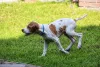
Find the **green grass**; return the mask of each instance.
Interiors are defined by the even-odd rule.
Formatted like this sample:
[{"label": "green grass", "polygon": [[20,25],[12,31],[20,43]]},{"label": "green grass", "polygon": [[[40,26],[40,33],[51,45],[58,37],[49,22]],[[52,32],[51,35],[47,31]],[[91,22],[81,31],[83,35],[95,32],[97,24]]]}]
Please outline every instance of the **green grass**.
[{"label": "green grass", "polygon": [[[19,2],[21,3],[4,4],[6,3],[0,4],[0,59],[5,59],[11,61],[26,63],[35,65],[39,65],[43,67],[99,67],[100,65],[100,11],[93,10],[89,10],[78,8],[75,4],[73,8],[69,6],[71,5],[67,3],[25,3]],[[50,43],[46,57],[39,58],[39,56],[41,56],[43,48],[43,42],[40,41],[43,41],[42,37],[38,35],[32,35],[25,37],[23,33],[22,34],[21,29],[25,27],[29,22],[33,20],[38,22],[42,24],[47,23],[49,23],[57,19],[66,17],[67,18],[76,18],[81,16],[84,14],[88,14],[88,16],[84,19],[81,20],[77,22],[77,26],[76,31],[78,32],[82,32],[83,34],[82,47],[83,48],[79,50],[75,47],[77,47],[77,39],[75,45],[74,44],[69,54],[64,54],[58,50],[58,49],[55,44],[56,43]],[[67,37],[62,36],[60,39],[63,47],[66,48],[70,42]]]}]

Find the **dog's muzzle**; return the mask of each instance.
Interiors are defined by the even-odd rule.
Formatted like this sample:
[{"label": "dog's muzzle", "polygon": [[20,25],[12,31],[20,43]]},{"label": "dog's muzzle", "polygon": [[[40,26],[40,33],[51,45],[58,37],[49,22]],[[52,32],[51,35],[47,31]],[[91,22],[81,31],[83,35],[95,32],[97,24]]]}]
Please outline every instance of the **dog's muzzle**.
[{"label": "dog's muzzle", "polygon": [[31,34],[32,33],[27,33],[23,30],[25,29],[22,29],[22,32],[26,34],[24,35],[27,36]]}]

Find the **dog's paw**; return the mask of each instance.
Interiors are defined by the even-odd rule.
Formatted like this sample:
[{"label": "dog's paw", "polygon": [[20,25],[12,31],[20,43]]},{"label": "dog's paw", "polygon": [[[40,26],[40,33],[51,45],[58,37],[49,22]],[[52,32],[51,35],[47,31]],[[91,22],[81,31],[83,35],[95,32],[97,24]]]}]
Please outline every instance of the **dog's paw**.
[{"label": "dog's paw", "polygon": [[66,54],[69,54],[69,52],[63,49],[63,50],[60,51],[64,53]]},{"label": "dog's paw", "polygon": [[80,48],[83,46],[79,45],[77,47],[78,49],[82,49]]},{"label": "dog's paw", "polygon": [[67,52],[66,50],[66,54],[69,54],[68,50]]},{"label": "dog's paw", "polygon": [[47,55],[45,54],[40,55],[43,57]]},{"label": "dog's paw", "polygon": [[69,54],[69,52],[67,51],[62,51],[66,54]]},{"label": "dog's paw", "polygon": [[41,54],[43,55],[39,56],[39,58],[44,57],[45,57],[45,54]]}]

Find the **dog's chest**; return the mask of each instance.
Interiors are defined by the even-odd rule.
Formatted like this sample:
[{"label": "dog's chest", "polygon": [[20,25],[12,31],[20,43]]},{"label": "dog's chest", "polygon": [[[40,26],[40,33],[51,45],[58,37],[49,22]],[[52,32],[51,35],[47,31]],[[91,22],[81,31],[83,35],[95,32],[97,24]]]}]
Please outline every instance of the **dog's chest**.
[{"label": "dog's chest", "polygon": [[44,28],[44,34],[41,36],[45,39],[52,39],[50,38],[54,37],[54,35],[50,29],[48,24],[47,26],[45,23]]}]

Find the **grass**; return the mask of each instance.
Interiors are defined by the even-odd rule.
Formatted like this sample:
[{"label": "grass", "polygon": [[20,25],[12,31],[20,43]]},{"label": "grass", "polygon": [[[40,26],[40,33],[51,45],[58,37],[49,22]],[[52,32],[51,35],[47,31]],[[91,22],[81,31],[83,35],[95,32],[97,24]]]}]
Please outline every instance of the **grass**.
[{"label": "grass", "polygon": [[[70,7],[71,5],[67,3],[27,3],[19,2],[21,3],[4,4],[6,3],[0,4],[0,59],[5,59],[11,61],[26,63],[35,65],[39,65],[43,67],[99,67],[100,65],[100,26],[100,11],[83,9],[79,8],[75,5],[73,6],[75,7]],[[38,22],[42,24],[49,23],[57,19],[65,17],[76,18],[81,16],[84,14],[88,14],[88,16],[84,19],[81,20],[77,22],[77,26],[76,31],[79,32],[83,32],[82,49],[79,50],[75,47],[77,47],[77,40],[74,46],[72,48],[70,52],[71,53],[67,55],[60,52],[56,46],[55,43],[50,43],[46,57],[39,58],[39,57],[42,53],[43,48],[43,42],[40,41],[43,41],[42,37],[38,35],[32,35],[25,37],[23,33],[22,34],[21,29],[25,27],[29,22],[33,20]],[[68,45],[70,41],[66,37],[62,36],[60,39],[63,47],[66,48]]]}]

